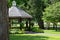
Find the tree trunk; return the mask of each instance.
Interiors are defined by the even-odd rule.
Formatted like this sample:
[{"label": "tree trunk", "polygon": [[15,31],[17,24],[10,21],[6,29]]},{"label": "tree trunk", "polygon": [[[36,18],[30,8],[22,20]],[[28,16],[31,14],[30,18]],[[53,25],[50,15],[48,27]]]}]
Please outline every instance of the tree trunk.
[{"label": "tree trunk", "polygon": [[57,23],[55,29],[56,27],[56,32],[57,30]]},{"label": "tree trunk", "polygon": [[53,23],[53,29],[55,29],[55,23]]},{"label": "tree trunk", "polygon": [[46,26],[48,30],[50,26],[50,22],[46,22]]},{"label": "tree trunk", "polygon": [[8,14],[7,8],[8,10],[7,5],[7,0],[0,0],[0,40],[8,40],[8,25],[9,27],[8,22],[8,15],[7,12]]},{"label": "tree trunk", "polygon": [[57,23],[55,23],[55,29],[57,32]]},{"label": "tree trunk", "polygon": [[57,23],[53,23],[53,27],[57,32]]},{"label": "tree trunk", "polygon": [[43,20],[39,21],[38,22],[39,28],[44,29],[44,24]]}]

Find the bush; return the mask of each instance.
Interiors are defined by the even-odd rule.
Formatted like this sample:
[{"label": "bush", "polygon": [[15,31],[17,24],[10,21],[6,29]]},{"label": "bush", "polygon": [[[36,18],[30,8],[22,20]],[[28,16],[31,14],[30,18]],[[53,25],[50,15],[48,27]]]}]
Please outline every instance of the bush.
[{"label": "bush", "polygon": [[35,32],[39,33],[43,33],[45,32],[41,29],[37,27],[32,27],[32,31]]},{"label": "bush", "polygon": [[24,34],[25,32],[25,30],[23,28],[20,32],[20,34]]},{"label": "bush", "polygon": [[10,34],[24,34],[25,33],[24,29],[20,30],[21,29],[13,29],[9,30]]},{"label": "bush", "polygon": [[21,31],[24,27],[24,23],[20,23],[20,29]]},{"label": "bush", "polygon": [[21,28],[24,28],[24,23],[20,23]]}]

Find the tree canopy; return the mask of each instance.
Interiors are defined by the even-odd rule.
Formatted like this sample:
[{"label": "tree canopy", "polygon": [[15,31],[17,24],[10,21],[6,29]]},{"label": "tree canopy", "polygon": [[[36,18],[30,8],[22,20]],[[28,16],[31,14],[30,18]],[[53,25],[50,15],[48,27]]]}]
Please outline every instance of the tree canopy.
[{"label": "tree canopy", "polygon": [[45,21],[54,22],[60,22],[60,2],[58,2],[56,3],[52,5],[51,5],[44,10],[46,11],[42,14],[44,15],[43,18]]}]

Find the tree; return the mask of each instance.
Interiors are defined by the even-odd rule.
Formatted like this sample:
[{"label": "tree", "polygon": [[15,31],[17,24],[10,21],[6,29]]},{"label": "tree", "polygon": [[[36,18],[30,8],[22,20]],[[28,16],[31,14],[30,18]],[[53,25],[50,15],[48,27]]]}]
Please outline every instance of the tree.
[{"label": "tree", "polygon": [[35,16],[33,16],[38,23],[39,27],[42,29],[44,29],[44,23],[42,19],[44,8],[45,8],[44,3],[42,0],[32,0],[32,7],[34,15]]},{"label": "tree", "polygon": [[7,0],[0,0],[0,40],[8,40],[8,9],[7,4]]},{"label": "tree", "polygon": [[[23,8],[27,7],[28,4],[27,4],[29,0],[15,0],[17,4],[16,6]],[[12,1],[14,0],[8,0],[8,7],[11,7],[12,5]]]},{"label": "tree", "polygon": [[[43,0],[46,6],[47,8],[48,6],[60,1],[60,0]],[[55,27],[54,28],[55,24],[53,23],[53,30]],[[51,25],[49,23],[51,22],[48,22],[47,25]]]},{"label": "tree", "polygon": [[[44,13],[42,14],[44,15],[43,18],[44,20],[50,22],[54,23],[56,29],[57,27],[57,23],[60,22],[60,2],[58,2],[54,4],[49,6],[49,7],[46,8]],[[58,5],[57,6],[57,4],[58,4]]]}]

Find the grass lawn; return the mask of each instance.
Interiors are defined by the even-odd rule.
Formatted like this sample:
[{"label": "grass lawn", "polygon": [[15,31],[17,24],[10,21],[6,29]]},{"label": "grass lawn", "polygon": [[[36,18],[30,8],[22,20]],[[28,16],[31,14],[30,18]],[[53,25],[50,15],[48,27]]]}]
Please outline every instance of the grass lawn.
[{"label": "grass lawn", "polygon": [[[44,33],[46,34],[10,34],[10,38],[8,39],[13,40],[60,40],[60,31],[52,30],[44,30]],[[58,34],[58,36],[52,35],[54,34]],[[34,26],[37,27],[39,26]],[[49,34],[50,34],[50,35],[49,36]]]},{"label": "grass lawn", "polygon": [[60,31],[52,30],[44,30],[44,33],[56,34],[60,34]]},{"label": "grass lawn", "polygon": [[39,34],[10,34],[10,40],[60,40],[60,36],[46,36],[48,35],[44,36]]}]

